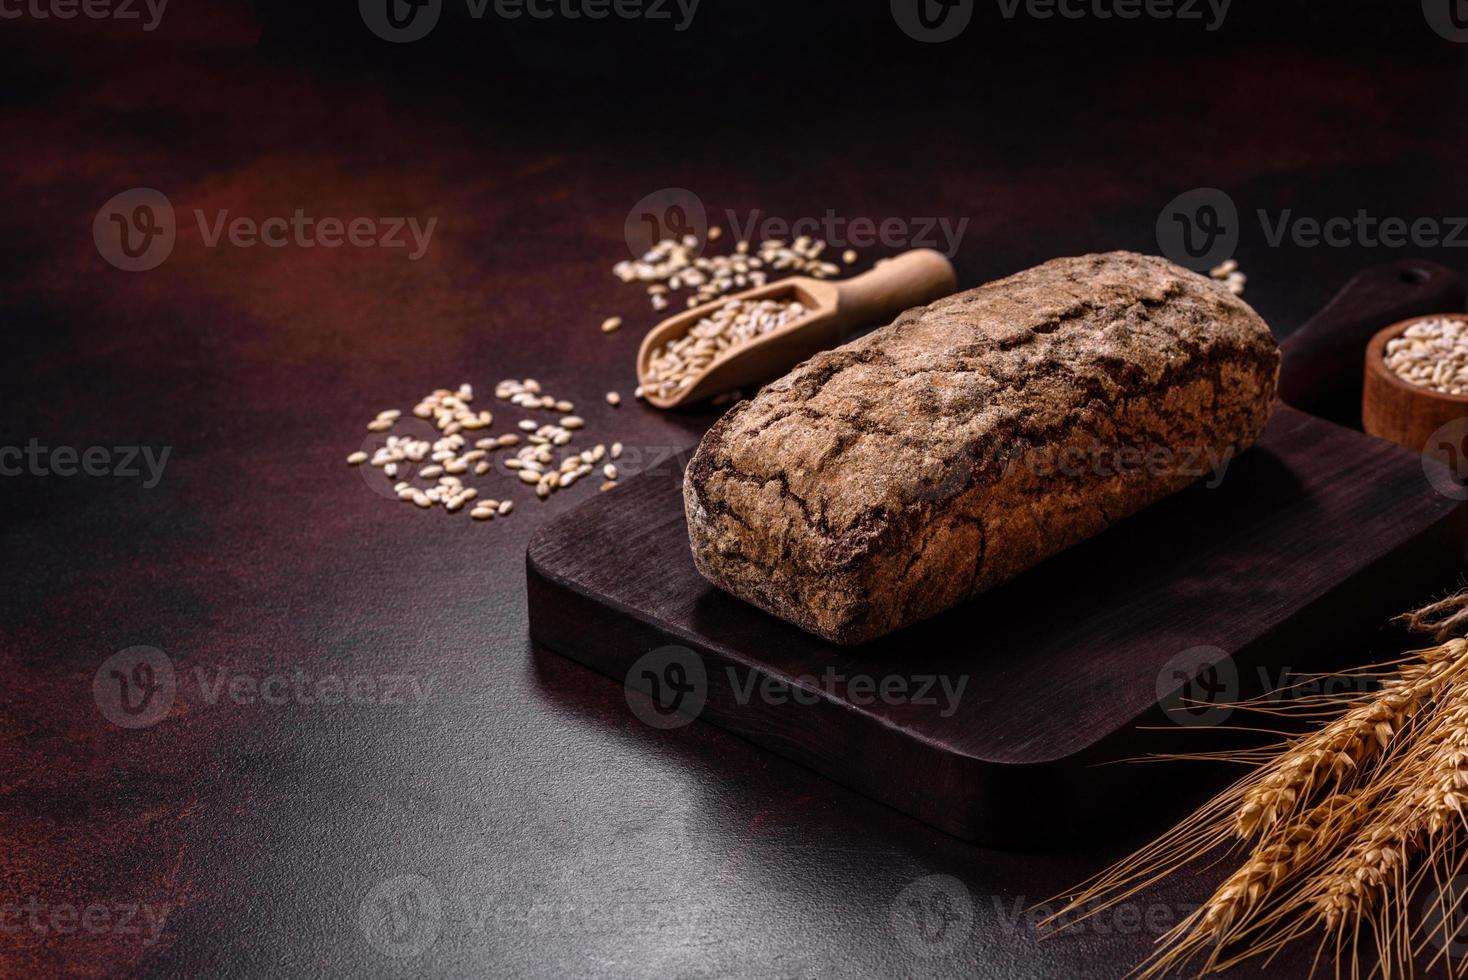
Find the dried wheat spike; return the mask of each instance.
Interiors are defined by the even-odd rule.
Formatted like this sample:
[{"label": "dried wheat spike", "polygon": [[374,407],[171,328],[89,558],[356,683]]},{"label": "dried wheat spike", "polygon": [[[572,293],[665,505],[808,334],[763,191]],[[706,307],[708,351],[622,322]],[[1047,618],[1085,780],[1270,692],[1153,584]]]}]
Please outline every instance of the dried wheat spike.
[{"label": "dried wheat spike", "polygon": [[1342,793],[1333,795],[1266,840],[1242,867],[1227,879],[1205,904],[1199,931],[1212,936],[1224,936],[1241,923],[1285,882],[1329,850],[1364,819],[1369,800],[1364,794]]},{"label": "dried wheat spike", "polygon": [[1222,883],[1206,903],[1161,937],[1156,952],[1133,974],[1144,980],[1160,976],[1202,954],[1202,974],[1228,969],[1252,957],[1269,955],[1302,936],[1322,933],[1322,947],[1335,942],[1338,968],[1361,977],[1358,942],[1370,942],[1383,980],[1410,969],[1415,954],[1410,904],[1416,884],[1452,879],[1468,863],[1468,640],[1456,638],[1398,661],[1353,673],[1395,671],[1375,691],[1310,701],[1307,710],[1315,714],[1328,704],[1340,712],[1319,728],[1274,750],[1248,749],[1234,755],[1235,762],[1269,759],[1158,839],[1074,891],[1063,914],[1089,915],[1133,896],[1182,867],[1241,839],[1247,851],[1244,863]]},{"label": "dried wheat spike", "polygon": [[1321,788],[1331,783],[1343,785],[1359,777],[1365,764],[1378,757],[1421,711],[1422,707],[1464,668],[1468,642],[1460,639],[1420,653],[1421,661],[1405,665],[1397,676],[1383,683],[1381,690],[1317,730],[1290,743],[1283,755],[1263,768],[1261,781],[1244,792],[1234,828],[1238,837],[1248,839],[1296,813]]},{"label": "dried wheat spike", "polygon": [[1319,893],[1314,901],[1315,911],[1329,929],[1353,920],[1388,896],[1389,885],[1402,881],[1408,861],[1427,847],[1431,838],[1468,827],[1462,804],[1468,799],[1468,685],[1456,684],[1443,696],[1446,705],[1415,745],[1395,763],[1391,781],[1398,788],[1363,832],[1314,884]]}]

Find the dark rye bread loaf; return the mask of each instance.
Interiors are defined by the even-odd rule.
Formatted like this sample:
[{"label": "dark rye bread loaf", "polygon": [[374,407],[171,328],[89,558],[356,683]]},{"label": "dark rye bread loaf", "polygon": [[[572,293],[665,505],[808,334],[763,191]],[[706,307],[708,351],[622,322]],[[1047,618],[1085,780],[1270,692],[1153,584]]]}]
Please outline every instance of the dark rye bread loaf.
[{"label": "dark rye bread loaf", "polygon": [[1280,356],[1266,323],[1222,285],[1155,257],[1116,252],[1057,260],[901,315],[893,324],[808,360],[726,414],[707,432],[687,470],[683,493],[696,568],[712,583],[819,636],[844,645],[869,641],[982,593],[1206,475],[1255,442],[1270,415]]}]

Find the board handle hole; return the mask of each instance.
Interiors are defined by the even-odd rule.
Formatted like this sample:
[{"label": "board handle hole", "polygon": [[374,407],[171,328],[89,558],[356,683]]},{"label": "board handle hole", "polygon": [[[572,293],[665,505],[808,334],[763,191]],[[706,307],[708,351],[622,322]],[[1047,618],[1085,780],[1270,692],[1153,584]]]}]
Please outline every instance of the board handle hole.
[{"label": "board handle hole", "polygon": [[1419,267],[1406,268],[1399,273],[1399,281],[1405,284],[1414,285],[1419,285],[1428,281],[1430,277],[1430,273],[1426,270]]}]

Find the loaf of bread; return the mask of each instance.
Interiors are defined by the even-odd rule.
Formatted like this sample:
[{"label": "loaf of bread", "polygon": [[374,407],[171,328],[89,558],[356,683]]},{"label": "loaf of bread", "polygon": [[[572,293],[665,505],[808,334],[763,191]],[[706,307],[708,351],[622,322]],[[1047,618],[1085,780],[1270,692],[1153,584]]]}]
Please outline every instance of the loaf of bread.
[{"label": "loaf of bread", "polygon": [[1280,356],[1267,324],[1224,286],[1156,257],[1115,252],[1057,260],[903,314],[892,324],[806,361],[727,413],[705,435],[685,474],[684,495],[692,552],[700,574],[730,593],[837,644],[863,643],[962,603],[1203,477],[1217,478],[1232,458],[1255,442],[1270,416]]}]

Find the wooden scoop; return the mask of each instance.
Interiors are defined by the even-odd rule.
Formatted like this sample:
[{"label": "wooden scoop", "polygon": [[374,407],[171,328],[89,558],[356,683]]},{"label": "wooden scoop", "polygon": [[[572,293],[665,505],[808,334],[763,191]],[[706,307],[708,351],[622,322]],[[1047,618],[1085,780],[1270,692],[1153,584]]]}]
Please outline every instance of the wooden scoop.
[{"label": "wooden scoop", "polygon": [[[791,277],[689,309],[654,326],[643,339],[637,358],[637,370],[646,401],[660,408],[670,408],[779,376],[815,353],[839,345],[853,328],[889,321],[908,308],[927,304],[956,290],[956,277],[950,261],[936,250],[917,249],[879,263],[874,269],[849,280],[832,282],[803,277]],[[685,335],[701,319],[730,302],[763,299],[797,300],[808,310],[800,319],[722,351],[689,385],[666,395],[658,394],[649,368],[654,354],[669,341]]]}]

